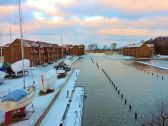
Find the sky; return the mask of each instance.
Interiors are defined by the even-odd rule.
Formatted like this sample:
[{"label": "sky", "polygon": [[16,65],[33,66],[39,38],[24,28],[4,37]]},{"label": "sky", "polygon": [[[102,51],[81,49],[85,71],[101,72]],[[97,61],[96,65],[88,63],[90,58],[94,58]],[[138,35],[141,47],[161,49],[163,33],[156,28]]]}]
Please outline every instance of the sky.
[{"label": "sky", "polygon": [[[24,39],[39,41],[44,41],[46,42],[60,44],[61,34],[63,37],[63,44],[83,44],[88,45],[94,43],[96,43],[101,46],[105,45],[109,45],[114,42],[117,43],[117,47],[123,46],[129,43],[136,43],[141,41],[146,40],[160,36],[168,36],[168,0],[21,0],[21,5],[23,28],[23,33]],[[18,0],[0,0],[0,30],[2,33],[2,39],[3,45],[12,41],[16,38],[20,38],[19,23],[18,4]],[[10,35],[10,28],[11,30],[11,38]]]}]

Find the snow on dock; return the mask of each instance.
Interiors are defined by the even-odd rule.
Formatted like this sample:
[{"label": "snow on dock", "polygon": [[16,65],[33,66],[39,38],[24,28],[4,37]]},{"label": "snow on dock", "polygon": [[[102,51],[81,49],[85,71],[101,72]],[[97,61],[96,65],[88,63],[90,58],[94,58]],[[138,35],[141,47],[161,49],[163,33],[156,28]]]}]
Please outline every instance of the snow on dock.
[{"label": "snow on dock", "polygon": [[82,120],[83,103],[84,99],[84,87],[76,87],[73,95],[72,100],[70,104],[70,106],[63,122],[63,125],[66,126],[81,126]]},{"label": "snow on dock", "polygon": [[155,67],[166,70],[168,70],[168,65],[166,60],[165,62],[166,64],[157,63],[159,62],[157,61],[150,61],[146,62],[142,61],[137,61],[138,63],[147,65]]},{"label": "snow on dock", "polygon": [[[76,71],[72,70],[67,74],[66,78],[58,79],[57,80],[54,85],[55,89],[55,91],[46,95],[40,96],[39,94],[40,88],[39,83],[42,72],[43,73],[52,69],[53,69],[54,64],[51,64],[46,67],[38,66],[29,71],[29,75],[25,76],[26,84],[26,86],[28,86],[32,84],[34,80],[36,89],[36,95],[33,101],[34,109],[35,107],[35,112],[31,115],[29,119],[25,120],[21,120],[13,122],[11,122],[10,126],[32,126],[36,124],[39,119],[47,109],[51,102],[57,98],[60,94],[62,92],[60,92],[69,80],[74,79],[76,80],[77,76],[76,78]],[[23,87],[23,78],[18,78],[12,79],[8,78],[10,79],[5,79],[5,82],[1,85],[0,86],[0,96],[1,96],[5,93],[10,91],[14,89]],[[0,110],[0,125],[4,125],[4,118],[5,112]],[[72,63],[76,61],[78,58],[76,57],[75,59],[75,56]],[[26,107],[28,108],[32,105],[28,106]],[[79,71],[77,71],[78,74],[77,75],[79,74]],[[74,77],[75,75],[75,78],[72,78]],[[73,75],[73,77],[72,76],[70,75]]]},{"label": "snow on dock", "polygon": [[[66,81],[71,74],[72,70],[67,77],[62,79],[58,79],[55,84],[55,88],[56,90],[52,93],[42,96],[39,96],[39,91],[41,90],[37,89],[35,98],[34,98],[33,103],[35,110],[35,114],[34,112],[28,120],[23,120],[15,122],[10,124],[12,126],[28,126],[36,124],[36,123],[40,117],[47,109],[49,105],[56,96],[59,95],[59,91],[61,90],[63,85],[66,84]],[[0,111],[0,121],[2,125],[4,121],[4,112],[2,111]],[[29,108],[29,107],[30,106],[26,107]]]},{"label": "snow on dock", "polygon": [[124,56],[120,54],[114,54],[112,55],[107,55],[103,56],[111,60],[129,60],[134,58],[130,56]]},{"label": "snow on dock", "polygon": [[76,84],[76,81],[80,71],[79,70],[75,70],[64,87],[61,92],[59,96],[51,108],[48,113],[43,120],[44,121],[42,121],[40,126],[59,126],[62,120],[62,118],[66,109],[68,102],[69,104],[70,94],[73,92],[75,84]]}]

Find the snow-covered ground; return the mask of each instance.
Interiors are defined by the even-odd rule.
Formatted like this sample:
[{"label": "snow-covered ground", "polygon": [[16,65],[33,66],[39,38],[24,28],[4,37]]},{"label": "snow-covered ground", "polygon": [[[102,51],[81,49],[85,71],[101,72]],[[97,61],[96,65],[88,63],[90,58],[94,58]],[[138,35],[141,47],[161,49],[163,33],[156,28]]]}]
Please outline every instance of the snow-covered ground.
[{"label": "snow-covered ground", "polygon": [[105,55],[105,57],[113,60],[128,60],[134,58],[130,56],[122,56],[124,55],[113,53],[115,54],[109,55]]},{"label": "snow-covered ground", "polygon": [[151,66],[159,68],[166,70],[168,70],[168,60],[152,60],[148,61],[136,61],[139,63]]},{"label": "snow-covered ground", "polygon": [[77,56],[75,57],[73,57],[71,61],[71,65],[72,64],[77,61],[79,57]]},{"label": "snow-covered ground", "polygon": [[[75,70],[72,75],[69,79],[68,81],[62,90],[59,96],[55,102],[46,116],[43,120],[41,124],[41,126],[53,126],[54,123],[54,126],[59,126],[62,120],[62,118],[64,114],[66,108],[70,98],[70,94],[72,93],[72,90],[74,90],[74,87],[76,83],[77,78],[79,74],[79,70]],[[68,98],[67,95],[67,90],[69,93]]]},{"label": "snow-covered ground", "polygon": [[159,59],[168,59],[168,55],[161,55],[160,54]]},{"label": "snow-covered ground", "polygon": [[[68,78],[72,73],[72,71],[68,72],[68,74],[66,78],[61,79],[57,79],[54,85],[55,90],[56,91],[47,95],[39,96],[40,86],[39,86],[41,74],[49,70],[53,69],[53,65],[55,64],[51,64],[46,67],[39,66],[34,68],[33,69],[29,71],[29,76],[28,74],[25,78],[26,86],[32,85],[34,80],[35,84],[36,90],[36,95],[33,101],[33,104],[35,108],[35,113],[33,113],[29,120],[20,121],[13,123],[9,124],[12,126],[30,126],[34,125],[43,112],[45,111],[49,104],[52,100],[56,94],[58,94],[59,91],[64,84]],[[0,96],[1,96],[7,92],[14,89],[23,87],[23,78],[19,78],[15,79],[5,79],[4,83],[0,85]],[[0,110],[0,125],[3,124],[4,120],[4,118],[5,112]],[[72,63],[76,61],[79,58],[74,58],[72,62]],[[27,109],[29,107],[28,105]]]},{"label": "snow-covered ground", "polygon": [[66,117],[64,121],[64,126],[81,126],[82,120],[83,103],[84,99],[84,87],[76,87],[75,90],[72,100],[71,104],[70,105],[69,109],[66,115]]}]

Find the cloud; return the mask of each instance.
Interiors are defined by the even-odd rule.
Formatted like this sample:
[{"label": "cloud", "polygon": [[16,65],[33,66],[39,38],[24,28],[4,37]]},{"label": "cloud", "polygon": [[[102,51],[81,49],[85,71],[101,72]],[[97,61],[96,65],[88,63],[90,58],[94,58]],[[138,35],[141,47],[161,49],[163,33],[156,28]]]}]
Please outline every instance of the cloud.
[{"label": "cloud", "polygon": [[17,7],[13,5],[9,5],[3,6],[5,5],[0,5],[0,16],[7,16],[11,14],[11,13],[15,13],[16,10],[17,12]]},{"label": "cloud", "polygon": [[[163,0],[159,1],[153,0],[94,0],[27,0],[22,3],[22,12],[24,23],[23,27],[25,36],[31,36],[44,39],[48,38],[53,39],[58,35],[63,34],[66,36],[66,40],[68,41],[68,36],[71,41],[77,39],[78,41],[82,40],[91,41],[100,39],[101,42],[108,38],[109,40],[115,37],[122,37],[131,39],[131,38],[144,38],[163,35],[168,35],[168,14],[167,16],[168,8],[168,0]],[[0,5],[1,12],[0,21],[1,22],[0,29],[3,29],[3,34],[4,32],[9,39],[9,26],[13,27],[12,28],[13,36],[19,36],[18,15],[18,6],[7,2],[7,3]],[[16,22],[12,24],[13,16]]]},{"label": "cloud", "polygon": [[105,7],[106,7],[116,10],[128,13],[138,13],[155,12],[164,11],[168,11],[168,0],[159,0],[161,1],[155,0],[100,0],[101,4]]},{"label": "cloud", "polygon": [[101,16],[90,16],[92,17],[87,16],[82,18],[75,16],[73,16],[69,18],[68,19],[60,16],[47,17],[43,16],[43,14],[39,12],[36,12],[35,15],[36,18],[30,22],[25,23],[24,28],[25,29],[27,33],[35,32],[38,33],[38,31],[47,31],[50,33],[56,31],[60,33],[60,31],[64,31],[68,33],[70,31],[75,34],[79,33],[87,35],[103,35],[108,34],[106,35],[121,36],[147,36],[166,35],[167,33],[168,25],[166,22],[168,21],[168,17],[159,17],[145,18],[141,18],[137,20],[131,20],[114,17],[112,18],[108,18]]},{"label": "cloud", "polygon": [[117,29],[118,28],[115,28],[111,29],[103,29],[99,31],[98,30],[96,34],[107,36],[111,35],[112,36],[135,36],[133,37],[140,36],[148,36],[153,37],[162,36],[166,36],[168,33],[168,29],[167,31],[157,30],[141,29],[133,29],[129,28],[125,29],[127,28],[123,28]]},{"label": "cloud", "polygon": [[29,8],[31,8],[37,11],[40,11],[50,16],[59,16],[64,15],[60,10],[62,6],[69,6],[75,2],[75,0],[35,0],[37,1],[33,0],[29,0],[25,3],[25,7],[26,6]]},{"label": "cloud", "polygon": [[92,16],[94,17],[89,17],[85,18],[82,20],[80,19],[81,26],[91,28],[122,28],[138,28],[155,29],[167,29],[168,27],[167,21],[168,23],[168,17],[164,16],[148,17],[144,17],[137,19],[131,19],[119,18],[115,17],[109,18],[101,16]]}]

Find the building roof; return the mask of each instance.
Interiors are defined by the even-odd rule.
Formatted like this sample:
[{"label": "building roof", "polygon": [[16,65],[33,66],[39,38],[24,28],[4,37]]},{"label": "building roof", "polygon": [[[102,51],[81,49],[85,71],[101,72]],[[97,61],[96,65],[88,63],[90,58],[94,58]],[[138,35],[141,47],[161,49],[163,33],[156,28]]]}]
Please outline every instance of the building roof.
[{"label": "building roof", "polygon": [[134,47],[139,47],[143,44],[145,43],[141,42],[139,43],[129,44],[124,47],[127,47],[129,48]]},{"label": "building roof", "polygon": [[148,47],[153,48],[154,48],[154,44],[146,44]]},{"label": "building roof", "polygon": [[7,44],[2,47],[8,47],[12,44],[10,43]]},{"label": "building roof", "polygon": [[39,47],[39,44],[34,41],[27,41],[27,40],[24,42],[28,43],[31,47]]},{"label": "building roof", "polygon": [[[133,48],[133,47],[137,48],[143,45],[144,44],[146,43],[142,42],[141,42],[139,43],[129,44],[124,47],[127,48]],[[150,49],[151,48],[155,47],[154,46],[154,44],[146,44]]]},{"label": "building roof", "polygon": [[74,45],[71,44],[63,44],[63,47],[68,48],[69,48]]},{"label": "building roof", "polygon": [[52,47],[53,45],[53,44],[45,42],[37,41],[37,44],[38,42],[41,46],[46,47]]},{"label": "building roof", "polygon": [[[28,43],[32,42],[34,42],[29,40],[23,39],[22,41],[23,42],[23,46],[26,47],[33,47]],[[17,41],[21,42],[21,40],[22,39],[16,38],[13,43],[16,41]],[[12,43],[11,42],[11,44],[12,44]]]}]

